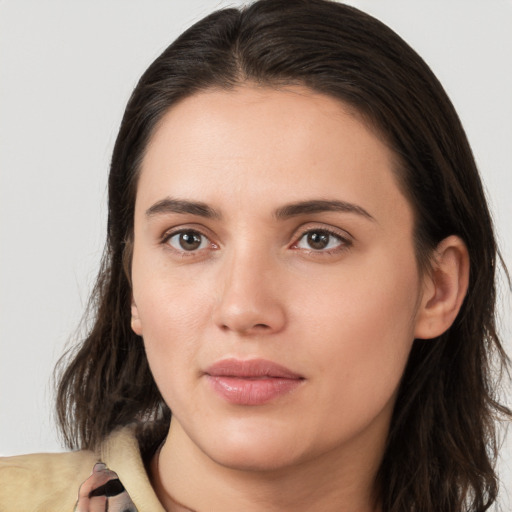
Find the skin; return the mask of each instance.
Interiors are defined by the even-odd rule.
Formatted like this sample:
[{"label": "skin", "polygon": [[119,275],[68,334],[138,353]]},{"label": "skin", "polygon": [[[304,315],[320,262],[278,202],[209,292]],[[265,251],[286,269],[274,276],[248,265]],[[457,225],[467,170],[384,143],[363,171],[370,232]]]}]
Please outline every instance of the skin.
[{"label": "skin", "polygon": [[[466,262],[463,244],[453,236],[439,248],[432,273],[421,276],[413,253],[413,211],[397,184],[393,169],[394,156],[379,136],[338,100],[297,87],[276,90],[248,84],[228,91],[209,90],[183,100],[165,115],[150,142],[143,163],[136,198],[132,276],[133,284],[132,329],[143,337],[153,376],[173,415],[169,435],[152,467],[153,485],[167,510],[184,510],[175,503],[199,511],[297,511],[308,510],[364,512],[379,510],[374,498],[374,478],[381,460],[397,390],[414,337],[434,337],[449,326],[463,299]],[[264,358],[277,363],[304,377],[299,387],[260,406],[231,405],[214,391],[203,374],[208,366],[227,357],[242,359]],[[284,206],[310,200],[342,201],[356,207],[349,211],[294,212],[291,216],[276,215]],[[203,203],[217,213],[209,218],[187,207],[176,212],[161,202],[169,198]],[[186,251],[180,243],[179,230],[193,230],[201,243],[197,249]],[[306,233],[326,236],[326,248],[313,248]]]}]

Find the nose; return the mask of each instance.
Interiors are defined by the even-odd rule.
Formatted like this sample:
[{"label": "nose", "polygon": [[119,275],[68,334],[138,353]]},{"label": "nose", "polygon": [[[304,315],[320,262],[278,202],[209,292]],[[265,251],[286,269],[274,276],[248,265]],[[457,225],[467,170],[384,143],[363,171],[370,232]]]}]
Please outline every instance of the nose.
[{"label": "nose", "polygon": [[272,261],[272,257],[249,251],[241,251],[224,261],[219,277],[219,297],[213,312],[213,321],[221,330],[234,332],[244,335],[264,335],[280,332],[286,325],[286,312],[283,297],[283,288],[279,278],[279,269],[277,264]]}]

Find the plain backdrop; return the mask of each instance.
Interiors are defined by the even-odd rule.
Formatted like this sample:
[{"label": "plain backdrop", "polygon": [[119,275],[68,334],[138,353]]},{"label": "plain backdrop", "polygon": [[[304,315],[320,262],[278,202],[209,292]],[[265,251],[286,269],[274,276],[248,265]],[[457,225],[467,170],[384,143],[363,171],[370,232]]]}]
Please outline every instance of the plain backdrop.
[{"label": "plain backdrop", "polygon": [[[77,326],[94,279],[102,251],[106,220],[106,184],[109,160],[124,106],[141,72],[180,32],[215,8],[241,3],[203,0],[0,0],[0,455],[28,452],[60,450],[52,414],[52,370]],[[458,110],[475,154],[490,200],[504,258],[512,269],[512,26],[512,0],[355,0],[348,2],[372,14],[391,26],[420,53],[438,76]],[[500,327],[509,350],[511,334],[510,295],[502,286]],[[512,494],[512,441],[503,445],[500,469],[504,487]],[[506,494],[502,509],[509,510]]]}]

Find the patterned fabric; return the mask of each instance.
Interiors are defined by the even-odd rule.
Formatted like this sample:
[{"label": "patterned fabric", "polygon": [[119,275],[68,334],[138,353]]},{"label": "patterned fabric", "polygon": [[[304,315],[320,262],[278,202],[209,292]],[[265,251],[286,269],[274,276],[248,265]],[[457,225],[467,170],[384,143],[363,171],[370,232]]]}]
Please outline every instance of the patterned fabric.
[{"label": "patterned fabric", "polygon": [[94,467],[91,476],[80,486],[78,499],[73,512],[138,512],[130,497],[118,477],[116,473],[108,469],[104,463],[97,463]]}]

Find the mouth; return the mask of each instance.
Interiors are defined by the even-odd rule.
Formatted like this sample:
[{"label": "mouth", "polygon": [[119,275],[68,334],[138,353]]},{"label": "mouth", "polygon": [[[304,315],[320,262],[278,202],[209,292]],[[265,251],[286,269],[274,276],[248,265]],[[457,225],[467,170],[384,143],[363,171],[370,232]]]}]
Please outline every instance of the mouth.
[{"label": "mouth", "polygon": [[304,377],[292,371],[285,367],[271,361],[260,359],[245,360],[231,359],[226,359],[217,362],[208,368],[204,374],[214,392],[229,403],[237,405],[263,405],[291,392],[296,389],[305,381]]}]

